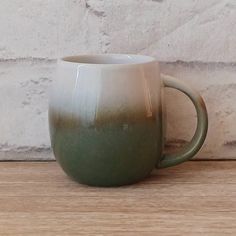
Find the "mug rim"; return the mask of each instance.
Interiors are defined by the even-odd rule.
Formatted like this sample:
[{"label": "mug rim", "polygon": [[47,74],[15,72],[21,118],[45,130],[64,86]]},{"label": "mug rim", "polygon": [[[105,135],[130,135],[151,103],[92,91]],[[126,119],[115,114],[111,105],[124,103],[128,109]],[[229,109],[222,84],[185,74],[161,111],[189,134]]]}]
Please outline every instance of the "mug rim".
[{"label": "mug rim", "polygon": [[154,57],[144,55],[136,54],[77,54],[79,55],[75,55],[63,57],[59,59],[58,60],[59,63],[74,65],[80,65],[99,66],[117,66],[138,65],[142,65],[152,63],[157,61]]}]

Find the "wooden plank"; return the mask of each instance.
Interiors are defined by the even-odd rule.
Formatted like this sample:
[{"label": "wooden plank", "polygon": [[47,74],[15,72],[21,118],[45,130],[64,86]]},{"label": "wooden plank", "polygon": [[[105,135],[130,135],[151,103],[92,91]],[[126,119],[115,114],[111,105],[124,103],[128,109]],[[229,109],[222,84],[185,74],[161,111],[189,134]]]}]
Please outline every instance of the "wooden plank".
[{"label": "wooden plank", "polygon": [[134,185],[116,188],[95,188],[78,184],[69,179],[55,162],[0,162],[0,235],[159,235],[236,235],[236,161],[193,161],[171,168],[154,171],[150,177],[143,181]]}]

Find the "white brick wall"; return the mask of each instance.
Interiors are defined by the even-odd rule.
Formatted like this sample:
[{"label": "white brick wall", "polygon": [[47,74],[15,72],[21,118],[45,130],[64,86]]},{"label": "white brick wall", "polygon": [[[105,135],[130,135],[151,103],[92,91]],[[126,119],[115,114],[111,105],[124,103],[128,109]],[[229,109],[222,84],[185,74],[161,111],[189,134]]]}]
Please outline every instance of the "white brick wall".
[{"label": "white brick wall", "polygon": [[[20,0],[2,0],[0,6],[0,135],[0,159],[11,159],[14,151],[16,159],[25,159],[29,158],[42,159],[52,158],[49,148],[49,140],[47,124],[47,105],[48,89],[53,76],[56,58],[66,55],[85,53],[134,53],[152,55],[162,61],[162,70],[185,81],[201,92],[206,101],[209,112],[210,123],[208,139],[198,158],[236,158],[236,127],[235,123],[236,113],[236,4],[235,0],[111,0]],[[190,138],[194,130],[195,121],[193,108],[189,101],[182,95],[172,90],[167,90],[166,99],[168,115],[168,138],[173,141],[169,144],[177,145]],[[177,108],[172,104],[178,104]]]}]

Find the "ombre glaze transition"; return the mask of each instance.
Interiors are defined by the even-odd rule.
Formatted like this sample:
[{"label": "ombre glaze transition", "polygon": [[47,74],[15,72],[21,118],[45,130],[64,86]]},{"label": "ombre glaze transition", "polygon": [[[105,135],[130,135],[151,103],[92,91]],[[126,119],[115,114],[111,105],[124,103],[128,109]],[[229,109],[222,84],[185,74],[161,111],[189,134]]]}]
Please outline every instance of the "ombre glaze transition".
[{"label": "ombre glaze transition", "polygon": [[[161,81],[158,63],[151,58],[146,57],[147,62],[139,64],[138,56],[129,55],[125,58],[121,55],[115,55],[101,61],[109,64],[96,64],[96,59],[93,64],[88,64],[84,57],[81,63],[76,62],[76,57],[58,61],[57,74],[53,85],[49,108],[49,115],[51,139],[55,156],[64,170],[68,175],[82,183],[93,185],[121,185],[136,182],[148,175],[157,163],[161,156],[163,143],[162,136]],[[100,56],[96,56],[101,60]]]},{"label": "ombre glaze transition", "polygon": [[164,136],[163,132],[162,99],[163,86],[158,63],[154,58],[148,56],[114,54],[109,55],[101,55],[68,57],[58,61],[57,74],[53,83],[49,107],[49,119],[51,142],[55,157],[65,172],[78,182],[95,186],[117,186],[134,183],[146,177],[157,166],[161,168],[180,163],[189,159],[197,152],[202,145],[205,138],[207,127],[207,119],[205,106],[201,107],[201,97],[196,93],[189,94],[188,88],[171,78],[165,78],[167,87],[175,87],[188,95],[192,100],[197,110],[199,121],[193,140],[184,152],[173,158],[163,157]]}]

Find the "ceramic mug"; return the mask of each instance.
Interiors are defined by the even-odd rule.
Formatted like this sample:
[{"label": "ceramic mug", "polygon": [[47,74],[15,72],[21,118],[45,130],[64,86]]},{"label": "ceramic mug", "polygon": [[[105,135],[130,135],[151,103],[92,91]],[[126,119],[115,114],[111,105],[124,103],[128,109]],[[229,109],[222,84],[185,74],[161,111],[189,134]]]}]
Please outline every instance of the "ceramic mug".
[{"label": "ceramic mug", "polygon": [[[51,142],[55,157],[65,172],[78,182],[89,185],[98,186],[119,186],[134,183],[148,176],[154,168],[163,168],[176,165],[192,158],[202,146],[206,136],[208,123],[207,113],[204,101],[198,93],[179,81],[172,77],[160,74],[159,64],[154,57],[136,55],[106,54],[104,55],[84,55],[68,57],[58,60],[57,73],[53,83],[49,107],[49,121]],[[198,121],[196,130],[192,139],[182,150],[175,154],[164,154],[164,122],[162,99],[162,93],[165,87],[174,88],[183,92],[190,98],[196,108]]]}]

